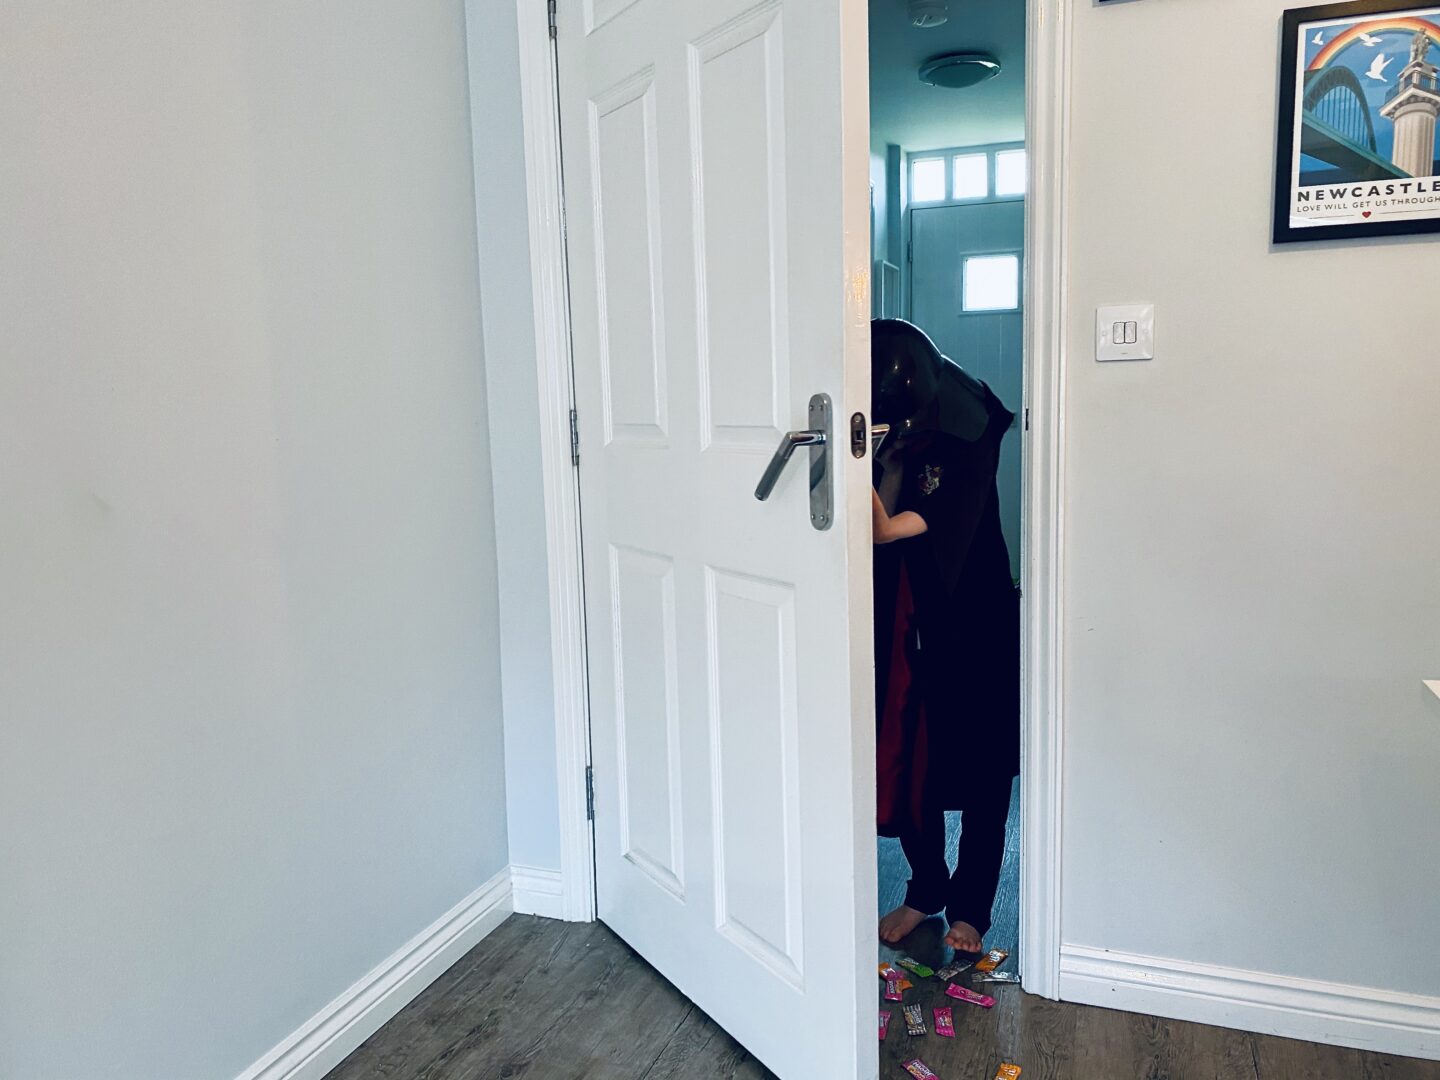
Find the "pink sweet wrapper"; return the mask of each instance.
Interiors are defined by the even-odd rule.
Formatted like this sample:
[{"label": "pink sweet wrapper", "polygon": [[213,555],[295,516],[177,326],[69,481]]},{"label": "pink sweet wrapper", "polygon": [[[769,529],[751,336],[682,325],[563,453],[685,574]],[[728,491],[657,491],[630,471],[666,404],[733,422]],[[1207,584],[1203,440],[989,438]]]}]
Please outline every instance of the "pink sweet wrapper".
[{"label": "pink sweet wrapper", "polygon": [[938,1074],[934,1072],[918,1058],[903,1063],[903,1067],[910,1075],[918,1080],[939,1080]]},{"label": "pink sweet wrapper", "polygon": [[881,1010],[879,1013],[879,1040],[882,1041],[886,1038],[891,1018],[891,1012],[887,1010]]},{"label": "pink sweet wrapper", "polygon": [[947,1038],[955,1038],[955,1033],[952,1008],[936,1006],[934,1010],[934,1017],[935,1033],[939,1036]]},{"label": "pink sweet wrapper", "polygon": [[912,988],[914,984],[905,976],[904,972],[887,962],[881,962],[878,967],[880,978],[885,981],[898,980],[902,991]]},{"label": "pink sweet wrapper", "polygon": [[986,1008],[992,1008],[997,1000],[989,995],[981,995],[972,990],[952,983],[946,990],[947,995],[960,1000]]},{"label": "pink sweet wrapper", "polygon": [[883,996],[886,1001],[903,1001],[903,992],[900,979],[889,979],[886,983],[886,988]]}]

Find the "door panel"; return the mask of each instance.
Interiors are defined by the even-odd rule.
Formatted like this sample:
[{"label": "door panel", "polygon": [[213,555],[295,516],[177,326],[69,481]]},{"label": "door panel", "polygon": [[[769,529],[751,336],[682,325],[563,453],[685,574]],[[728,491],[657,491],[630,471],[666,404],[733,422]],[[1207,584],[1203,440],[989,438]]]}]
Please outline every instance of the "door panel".
[{"label": "door panel", "polygon": [[612,546],[610,574],[613,614],[616,732],[619,846],[623,856],[667,891],[684,898],[683,837],[680,812],[678,687],[677,682],[674,562],[668,557]]},{"label": "door panel", "polygon": [[606,440],[665,444],[666,416],[663,297],[660,289],[661,257],[653,71],[644,71],[591,103],[589,120],[595,207],[596,278],[601,316],[599,344]]},{"label": "door panel", "polygon": [[[875,1077],[873,676],[870,650],[869,462],[850,457],[846,417],[869,408],[868,131],[864,3],[854,0],[635,0],[562,3],[557,41],[577,403],[595,787],[597,899],[602,919],[780,1076]],[[810,526],[806,450],[799,453],[767,502],[756,501],[753,489],[784,432],[807,427],[809,396],[820,391],[834,399],[835,524],[823,532]]]},{"label": "door panel", "polygon": [[706,570],[710,641],[709,664],[713,818],[718,839],[716,871],[717,928],[767,967],[799,987],[803,985],[803,965],[798,788],[798,688],[795,682],[795,589],[790,584],[761,580],[711,567]]},{"label": "door panel", "polygon": [[781,428],[781,414],[791,395],[788,373],[784,142],[772,119],[784,116],[780,8],[767,3],[704,37],[689,50],[692,166],[695,171],[696,272],[704,416],[710,440],[732,446],[771,450]]}]

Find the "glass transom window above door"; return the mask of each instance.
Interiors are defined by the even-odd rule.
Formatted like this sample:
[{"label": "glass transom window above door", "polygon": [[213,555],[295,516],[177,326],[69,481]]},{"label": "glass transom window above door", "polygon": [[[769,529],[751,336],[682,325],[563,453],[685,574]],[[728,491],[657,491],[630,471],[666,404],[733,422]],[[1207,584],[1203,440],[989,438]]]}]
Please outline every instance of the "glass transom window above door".
[{"label": "glass transom window above door", "polygon": [[1028,160],[1023,146],[1003,146],[933,151],[911,155],[909,162],[909,204],[916,205],[1023,199],[1027,188]]}]

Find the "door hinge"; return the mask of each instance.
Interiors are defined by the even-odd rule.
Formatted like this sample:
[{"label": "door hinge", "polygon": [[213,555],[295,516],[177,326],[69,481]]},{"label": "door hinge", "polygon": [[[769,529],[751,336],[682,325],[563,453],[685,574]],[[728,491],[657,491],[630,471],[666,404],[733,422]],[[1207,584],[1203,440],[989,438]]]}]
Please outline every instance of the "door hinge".
[{"label": "door hinge", "polygon": [[569,413],[571,455],[572,459],[572,465],[578,467],[580,459],[578,428],[578,415],[576,409],[572,408]]},{"label": "door hinge", "polygon": [[549,36],[551,40],[555,40],[558,36],[557,15],[557,0],[548,0],[548,18]]},{"label": "door hinge", "polygon": [[594,784],[593,766],[587,766],[585,774],[586,788],[586,802],[587,820],[594,821],[595,817]]},{"label": "door hinge", "polygon": [[1024,431],[1030,431],[1030,408],[1026,407],[1024,410]]}]

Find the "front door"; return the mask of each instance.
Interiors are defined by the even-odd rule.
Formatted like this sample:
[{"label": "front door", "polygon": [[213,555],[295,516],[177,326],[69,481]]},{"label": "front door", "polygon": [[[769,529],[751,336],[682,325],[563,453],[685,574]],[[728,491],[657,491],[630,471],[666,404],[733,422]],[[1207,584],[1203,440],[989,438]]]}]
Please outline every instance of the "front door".
[{"label": "front door", "polygon": [[[875,1077],[873,681],[870,636],[869,461],[851,456],[850,416],[868,409],[868,137],[866,5],[856,0],[560,0],[557,41],[577,409],[595,789],[597,894],[601,919],[781,1077]],[[783,434],[812,427],[809,403],[819,393],[832,399],[830,511],[811,511],[811,449],[801,447],[765,502],[753,493]]]},{"label": "front door", "polygon": [[[974,376],[983,380],[1013,412],[1023,408],[1024,330],[1022,275],[1025,203],[1020,199],[910,209],[911,232],[911,320],[929,335],[941,351]],[[1022,478],[1021,433],[1018,426],[1005,436],[997,475],[1003,529],[1015,579],[1020,579]],[[1013,276],[1014,303],[991,297],[977,310],[967,310],[965,276],[971,259],[978,259],[987,273]],[[992,283],[1005,293],[1005,280]]]}]

